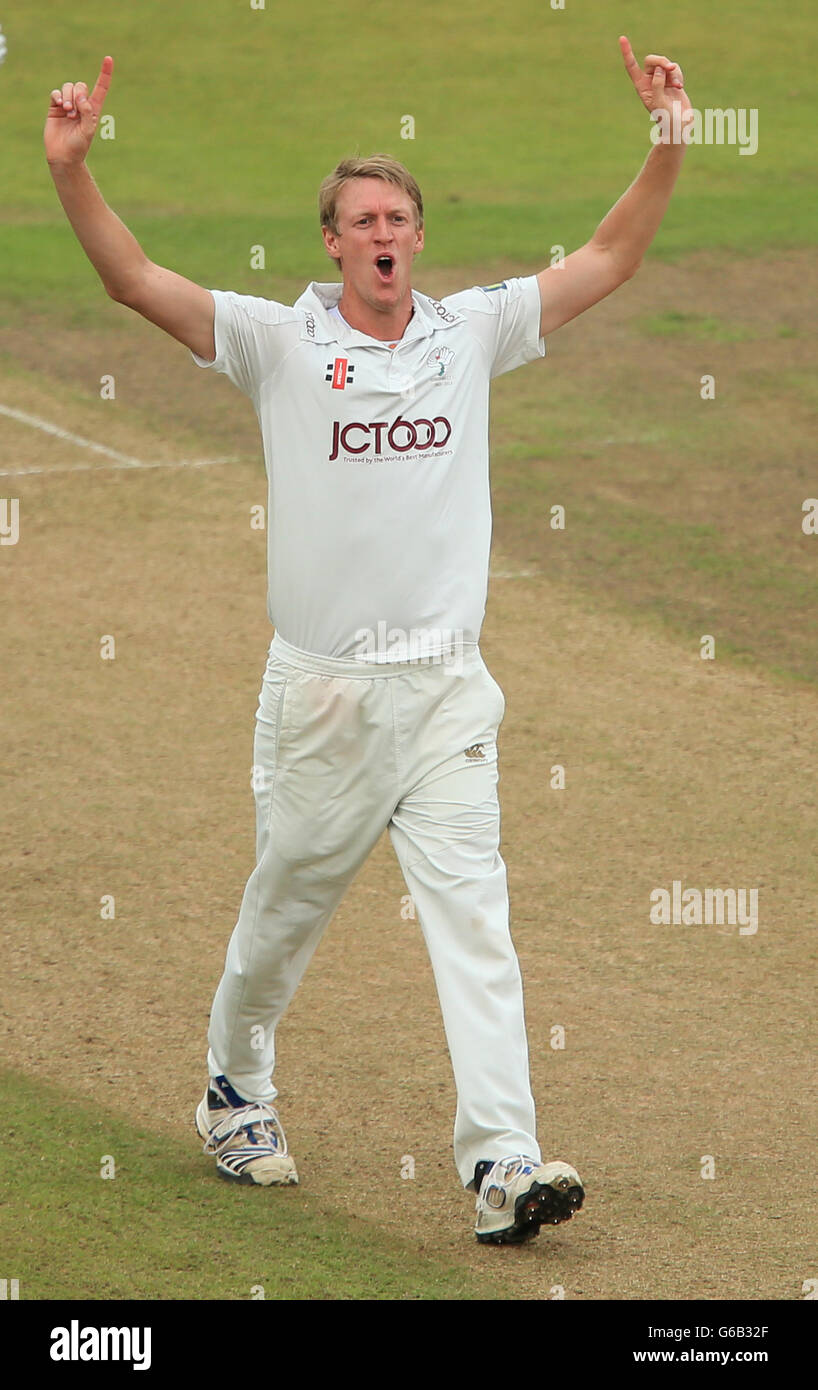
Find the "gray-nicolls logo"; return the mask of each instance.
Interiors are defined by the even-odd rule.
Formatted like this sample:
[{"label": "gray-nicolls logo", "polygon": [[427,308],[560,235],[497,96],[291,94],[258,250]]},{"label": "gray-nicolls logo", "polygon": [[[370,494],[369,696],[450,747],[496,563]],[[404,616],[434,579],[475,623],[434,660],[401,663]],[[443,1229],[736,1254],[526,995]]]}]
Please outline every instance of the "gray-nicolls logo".
[{"label": "gray-nicolls logo", "polygon": [[469,759],[474,760],[485,759],[484,744],[480,743],[476,743],[465,749],[465,756]]}]

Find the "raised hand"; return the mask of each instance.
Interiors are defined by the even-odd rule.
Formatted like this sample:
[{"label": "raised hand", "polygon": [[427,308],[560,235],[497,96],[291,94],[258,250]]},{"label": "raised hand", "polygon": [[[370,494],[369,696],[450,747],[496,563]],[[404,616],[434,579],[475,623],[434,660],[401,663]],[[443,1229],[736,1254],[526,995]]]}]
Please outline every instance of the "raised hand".
[{"label": "raised hand", "polygon": [[100,115],[109,87],[114,64],[113,57],[105,56],[94,90],[89,97],[87,85],[82,82],[63,84],[62,89],[53,89],[44,130],[44,142],[48,164],[81,164],[85,159],[96,131]]},{"label": "raised hand", "polygon": [[644,70],[639,67],[627,36],[621,36],[619,40],[620,49],[626,69],[641,100],[650,113],[663,110],[671,114],[674,104],[680,104],[683,115],[693,108],[684,90],[684,79],[680,66],[664,56],[652,54],[645,57]]}]

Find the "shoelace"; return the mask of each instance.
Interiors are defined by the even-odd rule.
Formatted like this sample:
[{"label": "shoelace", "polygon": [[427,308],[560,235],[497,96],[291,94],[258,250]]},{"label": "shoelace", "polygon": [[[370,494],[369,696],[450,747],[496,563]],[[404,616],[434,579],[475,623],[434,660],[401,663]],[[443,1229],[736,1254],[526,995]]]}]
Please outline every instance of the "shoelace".
[{"label": "shoelace", "polygon": [[264,1140],[277,1152],[283,1156],[288,1152],[285,1136],[276,1112],[271,1106],[265,1103],[257,1103],[229,1111],[219,1122],[205,1141],[204,1152],[214,1153],[224,1145],[236,1138],[241,1131],[257,1128]]}]

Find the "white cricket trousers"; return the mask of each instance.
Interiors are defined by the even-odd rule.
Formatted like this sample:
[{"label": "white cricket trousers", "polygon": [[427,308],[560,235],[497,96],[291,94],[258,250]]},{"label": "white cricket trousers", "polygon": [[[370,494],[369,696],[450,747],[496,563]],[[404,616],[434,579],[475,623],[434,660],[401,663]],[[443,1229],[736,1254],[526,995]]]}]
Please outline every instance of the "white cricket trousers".
[{"label": "white cricket trousers", "polygon": [[510,934],[506,869],[499,852],[500,821],[496,738],[506,701],[474,644],[456,660],[417,660],[385,665],[317,656],[291,647],[277,633],[272,640],[257,711],[254,751],[258,863],[246,886],[210,1017],[208,1065],[211,1077],[223,1074],[247,1101],[274,1101],[275,1031],[344,892],[387,828],[429,951],[457,1090],[453,1158],[464,1187],[471,1186],[476,1162],[524,1152],[538,1160],[520,970]]}]

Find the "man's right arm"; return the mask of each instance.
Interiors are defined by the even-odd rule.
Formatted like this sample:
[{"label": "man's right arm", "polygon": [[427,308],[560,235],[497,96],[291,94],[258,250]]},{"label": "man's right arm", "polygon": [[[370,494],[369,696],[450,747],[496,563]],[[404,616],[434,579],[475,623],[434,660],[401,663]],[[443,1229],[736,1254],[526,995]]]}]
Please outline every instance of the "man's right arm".
[{"label": "man's right arm", "polygon": [[182,276],[150,261],[131,232],[106,204],[84,161],[93,138],[113,70],[113,58],[105,57],[94,91],[89,98],[85,83],[65,83],[62,89],[52,91],[44,138],[47,158],[58,195],[75,233],[110,297],[140,313],[208,362],[215,358],[214,301],[209,291]]}]

